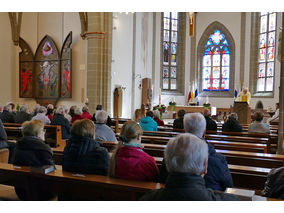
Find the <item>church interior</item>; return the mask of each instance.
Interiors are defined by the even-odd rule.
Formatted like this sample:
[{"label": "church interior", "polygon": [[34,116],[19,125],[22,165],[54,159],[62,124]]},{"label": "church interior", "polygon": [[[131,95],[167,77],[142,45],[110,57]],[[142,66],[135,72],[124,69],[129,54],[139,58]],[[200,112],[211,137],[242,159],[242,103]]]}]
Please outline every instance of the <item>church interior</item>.
[{"label": "church interior", "polygon": [[[217,172],[223,179],[227,172],[231,179],[228,184],[225,180],[220,189],[213,184],[212,189],[223,192],[211,196],[216,200],[247,200],[270,201],[284,199],[283,181],[284,173],[283,121],[284,105],[283,99],[284,85],[284,56],[283,29],[284,13],[280,12],[0,12],[0,24],[1,28],[0,41],[0,63],[2,67],[0,71],[0,105],[3,113],[9,105],[13,104],[15,114],[25,110],[31,114],[41,105],[48,109],[51,104],[55,109],[52,119],[42,127],[45,134],[45,145],[48,144],[47,153],[51,153],[52,166],[41,167],[18,163],[16,157],[21,151],[19,142],[33,135],[25,129],[37,124],[31,121],[19,122],[8,122],[2,119],[0,126],[6,133],[8,155],[0,151],[0,200],[124,200],[128,201],[164,199],[174,200],[169,194],[167,198],[155,197],[150,198],[144,195],[152,190],[163,190],[169,182],[161,182],[163,167],[169,170],[169,176],[173,178],[167,152],[171,148],[170,143],[179,143],[180,137],[207,141],[209,153],[207,174],[203,172],[206,187],[211,186],[207,181],[213,164],[222,158],[226,168]],[[105,134],[108,129],[112,132],[100,140],[97,146],[106,150],[108,170],[88,174],[83,171],[92,170],[92,165],[80,168],[79,161],[73,165],[68,161],[75,158],[73,142],[76,134],[85,134],[75,130],[80,125],[93,125],[93,138],[102,127]],[[126,171],[126,162],[119,164],[118,157],[123,154],[122,149],[130,147],[128,143],[133,138],[137,139],[132,147],[139,142],[142,146],[141,151],[150,157],[158,171],[159,178],[130,178],[135,172],[131,170],[129,176],[110,175],[112,170],[117,174],[119,166]],[[56,113],[70,113],[72,106],[75,109],[70,117],[67,138],[62,124],[57,124],[54,118]],[[126,126],[140,124],[141,133],[131,137],[126,134]],[[195,134],[190,128],[199,128],[204,119],[206,119],[206,128],[203,135]],[[154,129],[144,129],[143,122],[144,117],[156,121]],[[226,124],[232,120],[237,123],[241,130],[226,129]],[[75,120],[76,109],[91,116]],[[264,129],[253,132],[251,125],[256,123]],[[214,150],[216,161],[210,160],[210,146]],[[182,117],[182,128],[175,127],[175,121]],[[149,165],[143,172],[143,177],[152,172]],[[92,164],[103,164],[102,160],[96,160],[89,158]],[[99,123],[100,117],[107,116],[110,121],[108,126],[106,119]],[[214,129],[210,129],[207,118],[213,122]],[[177,167],[184,158],[177,157]],[[91,123],[82,124],[87,119],[95,121]],[[197,124],[185,124],[190,119]],[[71,154],[68,158],[64,156],[69,150]],[[114,136],[114,142],[109,139],[110,134]],[[115,169],[112,163],[116,158]],[[167,193],[164,189],[159,195]],[[49,154],[43,153],[40,158]],[[39,190],[44,184],[46,188]]]}]

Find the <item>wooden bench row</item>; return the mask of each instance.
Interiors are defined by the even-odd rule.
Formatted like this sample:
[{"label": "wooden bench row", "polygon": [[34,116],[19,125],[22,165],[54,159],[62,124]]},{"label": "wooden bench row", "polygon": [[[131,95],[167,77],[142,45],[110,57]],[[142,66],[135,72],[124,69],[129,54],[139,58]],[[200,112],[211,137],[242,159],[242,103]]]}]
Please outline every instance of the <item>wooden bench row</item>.
[{"label": "wooden bench row", "polygon": [[[57,165],[56,170],[47,174],[43,174],[31,172],[31,168],[26,166],[18,167],[14,167],[13,165],[9,164],[0,163],[0,176],[9,180],[8,185],[15,185],[20,181],[22,184],[23,182],[30,183],[35,178],[44,180],[49,189],[60,197],[64,197],[65,194],[70,198],[76,200],[87,200],[118,201],[133,201],[137,200],[146,193],[152,190],[163,188],[165,186],[159,183],[119,179],[106,176],[87,174],[75,174],[70,172],[62,171],[62,167]],[[29,191],[29,200],[35,200],[34,194],[37,194],[32,191],[35,189],[27,184],[26,186]],[[275,199],[258,196],[254,196],[256,201],[274,201]]]},{"label": "wooden bench row", "polygon": [[[0,163],[0,174],[1,178],[5,178],[9,181],[4,184],[14,185],[18,182],[30,181],[34,178],[39,178],[45,181],[45,183],[52,191],[60,196],[68,195],[66,196],[75,195],[75,200],[104,200],[108,201],[113,200],[127,200],[132,201],[137,200],[145,193],[151,190],[163,187],[163,185],[159,183],[125,180],[98,175],[84,174],[76,174],[68,172],[62,170],[61,166],[57,166],[56,170],[47,174],[33,173],[30,168],[25,166],[19,167],[14,167],[13,165],[9,164]],[[30,200],[35,200],[34,193],[32,192],[33,188],[27,185],[27,189],[29,190]]]},{"label": "wooden bench row", "polygon": [[[63,145],[62,135],[61,126],[57,125],[45,125],[44,128],[46,131],[45,137],[46,139],[46,143],[50,144],[52,147],[61,146]],[[8,140],[17,140],[22,137],[21,126],[18,126],[21,124],[13,124],[15,123],[10,124],[4,123],[4,128],[7,134]]]},{"label": "wooden bench row", "polygon": [[[207,142],[211,143],[215,148],[230,150],[242,151],[253,152],[268,153],[270,145],[268,139],[258,140],[257,138],[239,137],[234,137],[229,136],[225,138],[220,137],[219,138],[217,134],[216,137],[211,136],[213,137],[208,136],[207,138]],[[157,136],[143,135],[142,138],[142,143],[161,144],[166,145],[168,142],[172,137],[161,137]]]},{"label": "wooden bench row", "polygon": [[[225,150],[216,149],[216,152],[222,154],[226,157],[229,164],[238,165],[251,166],[269,168],[277,168],[283,166],[284,166],[284,155],[273,154],[263,153],[243,152],[239,151]],[[163,157],[166,146],[167,145],[157,144],[150,144],[142,143],[144,151],[150,155],[156,157]],[[111,152],[114,147],[116,146],[117,142],[109,142],[106,141],[102,142],[107,149]]]},{"label": "wooden bench row", "polygon": [[[243,188],[257,190],[262,190],[268,174],[270,170],[269,168],[256,167],[250,166],[245,166],[229,164],[229,168],[233,178],[234,186],[238,188]],[[54,156],[54,162],[61,165],[62,164],[63,154],[63,148],[57,147],[58,148],[53,148]],[[107,147],[109,151],[112,151],[117,143],[113,142],[103,142],[103,144]],[[158,167],[160,167],[162,163],[163,158],[161,157],[154,157]],[[144,147],[145,152],[149,151],[147,145],[145,145],[146,149]],[[152,152],[147,152],[150,153]]]}]

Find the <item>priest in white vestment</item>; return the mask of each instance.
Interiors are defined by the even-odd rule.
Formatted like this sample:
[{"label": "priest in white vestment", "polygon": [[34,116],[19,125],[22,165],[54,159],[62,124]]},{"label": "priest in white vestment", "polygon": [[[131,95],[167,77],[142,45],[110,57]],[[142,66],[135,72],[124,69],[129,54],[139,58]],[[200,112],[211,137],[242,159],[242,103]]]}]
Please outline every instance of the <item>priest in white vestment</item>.
[{"label": "priest in white vestment", "polygon": [[247,102],[248,104],[249,105],[250,105],[251,97],[251,95],[249,91],[248,92],[248,88],[244,88],[237,96],[236,100],[235,101],[243,102]]}]

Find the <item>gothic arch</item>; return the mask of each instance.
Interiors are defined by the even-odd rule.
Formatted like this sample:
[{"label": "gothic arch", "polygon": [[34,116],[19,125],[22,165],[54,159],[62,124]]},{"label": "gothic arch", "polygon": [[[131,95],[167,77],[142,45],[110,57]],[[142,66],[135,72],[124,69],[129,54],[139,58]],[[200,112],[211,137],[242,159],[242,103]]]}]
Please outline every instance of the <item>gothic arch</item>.
[{"label": "gothic arch", "polygon": [[[234,95],[234,88],[235,66],[235,42],[232,35],[231,34],[227,28],[221,23],[217,21],[215,21],[208,25],[208,26],[203,33],[198,43],[197,50],[197,73],[199,85],[200,96],[208,96],[229,97],[233,97]],[[230,78],[230,82],[229,91],[223,92],[218,92],[210,91],[212,92],[202,91],[202,62],[203,54],[205,50],[205,45],[210,35],[214,33],[215,30],[219,30],[222,34],[224,34],[229,44],[228,48],[230,52],[230,72],[229,76]]]},{"label": "gothic arch", "polygon": [[38,46],[35,55],[35,60],[34,67],[35,73],[34,77],[35,93],[35,99],[56,99],[60,97],[59,89],[60,81],[60,55],[58,49],[53,40],[50,36],[46,35],[41,41]]}]

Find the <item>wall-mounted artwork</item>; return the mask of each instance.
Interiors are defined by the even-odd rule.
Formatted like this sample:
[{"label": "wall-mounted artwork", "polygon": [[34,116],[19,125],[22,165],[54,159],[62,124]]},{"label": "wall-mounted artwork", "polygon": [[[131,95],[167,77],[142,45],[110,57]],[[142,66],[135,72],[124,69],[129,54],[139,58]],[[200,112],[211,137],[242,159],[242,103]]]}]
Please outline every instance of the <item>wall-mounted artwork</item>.
[{"label": "wall-mounted artwork", "polygon": [[72,54],[70,46],[71,46],[72,42],[72,35],[73,34],[69,33],[64,42],[62,47],[61,54],[61,97],[67,98],[71,97],[72,92],[71,89],[71,80],[72,82],[71,75],[71,54]]},{"label": "wall-mounted artwork", "polygon": [[33,82],[33,59],[34,57],[30,47],[29,46],[24,40],[20,38],[19,43],[20,49],[21,47],[21,51],[19,54],[19,80],[20,78],[19,87],[19,94],[20,98],[32,98],[33,96],[33,86],[32,88]]},{"label": "wall-mounted artwork", "polygon": [[58,81],[60,77],[60,57],[59,52],[56,46],[51,37],[50,38],[47,34],[41,41],[36,51],[35,58],[35,79],[34,77],[35,83],[35,98],[57,98],[60,96],[59,91],[59,85]]},{"label": "wall-mounted artwork", "polygon": [[69,98],[72,96],[71,67],[71,49],[70,47],[72,43],[72,31],[67,36],[63,44],[62,49],[60,55],[56,45],[52,38],[47,35],[42,39],[38,46],[34,57],[32,52],[27,43],[21,38],[20,41],[20,46],[22,50],[20,54],[20,65],[19,69],[20,75],[19,74],[20,84],[20,98],[35,98],[38,100],[45,100],[57,99],[61,97]]}]

